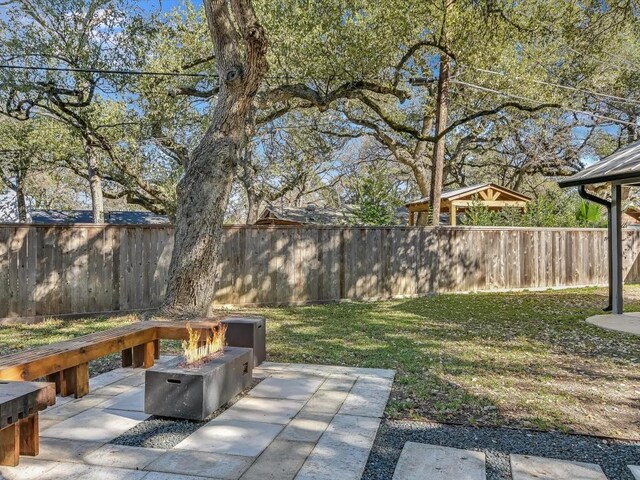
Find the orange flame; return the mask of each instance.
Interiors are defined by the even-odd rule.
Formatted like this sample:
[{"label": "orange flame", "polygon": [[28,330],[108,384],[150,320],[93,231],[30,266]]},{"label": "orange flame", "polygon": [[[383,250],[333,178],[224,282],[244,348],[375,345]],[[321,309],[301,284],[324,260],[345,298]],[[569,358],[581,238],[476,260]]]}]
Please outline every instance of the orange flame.
[{"label": "orange flame", "polygon": [[201,331],[194,331],[189,324],[187,324],[188,340],[183,340],[182,346],[187,364],[195,363],[205,358],[216,354],[222,351],[225,345],[225,339],[227,328],[227,324],[221,324],[216,330],[212,329],[210,333],[201,341]]}]

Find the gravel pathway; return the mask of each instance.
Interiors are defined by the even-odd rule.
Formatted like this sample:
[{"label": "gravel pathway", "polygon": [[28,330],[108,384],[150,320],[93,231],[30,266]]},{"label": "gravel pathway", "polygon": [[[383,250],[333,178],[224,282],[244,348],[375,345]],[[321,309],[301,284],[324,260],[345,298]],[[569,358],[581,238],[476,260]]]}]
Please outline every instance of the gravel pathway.
[{"label": "gravel pathway", "polygon": [[416,422],[384,420],[380,427],[363,476],[363,480],[388,480],[392,478],[394,470],[404,444],[409,441],[485,452],[487,463],[487,480],[512,480],[509,462],[509,454],[520,454],[593,463],[599,464],[610,480],[635,480],[626,465],[640,465],[640,442],[609,440],[586,436],[570,435],[555,432],[547,433],[501,428],[478,428]]}]

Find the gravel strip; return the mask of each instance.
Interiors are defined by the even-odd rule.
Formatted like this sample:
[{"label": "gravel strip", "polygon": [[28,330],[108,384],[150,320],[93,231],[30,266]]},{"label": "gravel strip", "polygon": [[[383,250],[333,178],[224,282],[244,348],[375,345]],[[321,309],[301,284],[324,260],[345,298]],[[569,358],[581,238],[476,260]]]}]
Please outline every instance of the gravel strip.
[{"label": "gravel strip", "polygon": [[407,441],[480,451],[486,453],[487,465],[487,480],[512,480],[509,462],[509,454],[529,455],[599,464],[610,480],[635,480],[626,465],[640,465],[640,442],[603,439],[589,436],[571,435],[554,432],[547,433],[503,428],[478,428],[417,422],[384,420],[380,427],[363,476],[362,480],[390,480],[403,447]]},{"label": "gravel strip", "polygon": [[193,421],[153,416],[135,426],[114,439],[109,443],[119,445],[166,449],[172,448],[212,419],[219,415],[243,397],[263,379],[254,378],[250,386],[227,403],[214,412],[208,418],[203,421]]}]

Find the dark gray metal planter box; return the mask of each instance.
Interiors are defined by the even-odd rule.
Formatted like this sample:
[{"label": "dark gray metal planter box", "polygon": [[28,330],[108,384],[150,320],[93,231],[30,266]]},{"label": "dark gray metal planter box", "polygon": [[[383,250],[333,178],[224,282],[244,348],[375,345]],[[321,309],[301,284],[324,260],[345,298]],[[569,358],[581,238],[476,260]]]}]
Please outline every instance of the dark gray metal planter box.
[{"label": "dark gray metal planter box", "polygon": [[253,363],[251,348],[225,347],[223,354],[196,368],[179,368],[178,365],[184,361],[183,357],[179,357],[164,365],[158,365],[145,371],[145,413],[154,415],[195,420],[203,420],[251,384]]}]

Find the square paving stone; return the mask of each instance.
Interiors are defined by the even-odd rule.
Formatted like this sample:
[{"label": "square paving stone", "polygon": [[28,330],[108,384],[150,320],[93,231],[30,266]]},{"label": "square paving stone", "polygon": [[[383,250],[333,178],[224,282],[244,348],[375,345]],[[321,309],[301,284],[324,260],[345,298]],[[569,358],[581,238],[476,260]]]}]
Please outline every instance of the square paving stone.
[{"label": "square paving stone", "polygon": [[59,423],[51,427],[46,430],[46,437],[73,439],[75,440],[108,442],[136,425],[150,416],[139,412],[132,412],[120,410],[109,410],[91,409]]},{"label": "square paving stone", "polygon": [[223,420],[238,420],[282,424],[287,424],[301,409],[305,402],[296,400],[274,399],[251,397],[244,397],[220,415],[214,421],[218,419]]},{"label": "square paving stone", "polygon": [[71,440],[56,438],[49,438],[43,436],[40,440],[40,452],[37,458],[43,460],[59,461],[76,463],[77,462],[83,463],[85,456],[96,450],[102,446],[103,442],[96,442],[76,440]]},{"label": "square paving stone", "polygon": [[599,465],[587,463],[567,461],[547,458],[521,455],[510,455],[513,480],[564,480],[568,479],[575,480],[608,480]]},{"label": "square paving stone", "polygon": [[328,390],[346,392],[350,391],[357,378],[353,376],[338,374],[332,374],[326,378],[325,382],[320,386],[320,391]]},{"label": "square paving stone", "polygon": [[333,414],[317,413],[305,413],[303,410],[288,424],[279,436],[278,439],[306,442],[317,442],[328,426],[333,418]]},{"label": "square paving stone", "polygon": [[259,457],[241,478],[241,480],[292,480],[314,447],[315,443],[297,442],[293,442],[282,440],[275,440]]},{"label": "square paving stone", "polygon": [[168,473],[164,472],[150,472],[142,479],[147,480],[202,480],[204,477],[197,476],[185,475]]},{"label": "square paving stone", "polygon": [[253,457],[246,457],[234,455],[227,455],[201,451],[174,450],[165,453],[158,458],[146,467],[146,470],[178,474],[187,473],[193,475],[235,480],[250,466],[253,461]]},{"label": "square paving stone", "polygon": [[110,397],[91,395],[86,396],[45,410],[39,415],[44,419],[61,420],[65,420],[90,409],[100,406],[106,402]]},{"label": "square paving stone", "polygon": [[41,434],[48,428],[60,422],[61,420],[53,418],[48,418],[40,416],[39,421],[39,430]]},{"label": "square paving stone", "polygon": [[39,480],[46,477],[45,476],[48,472],[59,465],[59,462],[47,461],[26,457],[21,457],[19,465],[15,467],[10,467],[0,466],[0,479],[5,480]]},{"label": "square paving stone", "polygon": [[141,470],[164,453],[165,450],[148,448],[118,445],[106,444],[84,456],[84,463],[91,465],[108,466]]},{"label": "square paving stone", "polygon": [[352,415],[378,417],[382,417],[391,391],[392,380],[384,378],[360,377],[355,384],[349,393],[342,406],[339,413],[345,415]]},{"label": "square paving stone", "polygon": [[116,396],[112,397],[102,404],[101,409],[122,410],[142,412],[144,411],[144,388],[137,387],[135,388],[129,387],[131,390]]},{"label": "square paving stone", "polygon": [[135,373],[135,370],[131,369],[118,368],[90,378],[89,383],[90,391],[100,388],[113,383]]},{"label": "square paving stone", "polygon": [[114,381],[114,385],[126,385],[135,387],[144,385],[145,379],[144,371],[136,371],[136,373],[123,378],[115,382]]},{"label": "square paving stone", "polygon": [[295,478],[299,480],[359,480],[362,475],[380,423],[380,418],[362,417],[347,415],[336,415]]},{"label": "square paving stone", "polygon": [[282,425],[259,422],[224,419],[217,417],[178,444],[175,448],[180,449],[220,453],[252,457],[258,456],[275,438],[282,429]]},{"label": "square paving stone", "polygon": [[264,380],[249,392],[249,396],[256,397],[297,400],[308,400],[324,381],[324,377],[312,376],[305,376],[301,378],[291,378],[293,379],[271,377]]},{"label": "square paving stone", "polygon": [[146,476],[147,472],[134,470],[109,467],[82,465],[84,464],[60,463],[56,467],[46,473],[40,480],[111,480],[141,480]]},{"label": "square paving stone", "polygon": [[422,480],[426,479],[433,480],[486,480],[486,474],[485,457],[484,453],[426,444],[406,442],[402,451],[393,476],[393,480]]},{"label": "square paving stone", "polygon": [[640,466],[629,465],[628,467],[631,471],[632,475],[634,476],[636,480],[640,480]]},{"label": "square paving stone", "polygon": [[129,385],[118,385],[111,384],[98,388],[92,391],[89,396],[93,395],[106,396],[114,396],[126,393],[133,388],[136,388]]},{"label": "square paving stone", "polygon": [[342,406],[348,395],[348,391],[341,391],[327,390],[319,389],[304,406],[301,413],[310,414],[336,414]]}]

